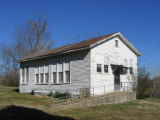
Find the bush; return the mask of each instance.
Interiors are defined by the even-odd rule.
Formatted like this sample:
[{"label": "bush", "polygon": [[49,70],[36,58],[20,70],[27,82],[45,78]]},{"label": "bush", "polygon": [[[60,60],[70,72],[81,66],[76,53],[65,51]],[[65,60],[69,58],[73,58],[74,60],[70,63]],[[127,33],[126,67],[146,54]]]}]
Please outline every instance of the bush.
[{"label": "bush", "polygon": [[34,95],[35,93],[33,89],[31,92],[31,95]]},{"label": "bush", "polygon": [[54,96],[53,95],[53,92],[51,90],[48,95],[50,97]]},{"label": "bush", "polygon": [[71,95],[71,94],[67,92],[61,93],[63,92],[55,92],[56,99],[57,98],[62,99],[66,99],[70,97]]}]

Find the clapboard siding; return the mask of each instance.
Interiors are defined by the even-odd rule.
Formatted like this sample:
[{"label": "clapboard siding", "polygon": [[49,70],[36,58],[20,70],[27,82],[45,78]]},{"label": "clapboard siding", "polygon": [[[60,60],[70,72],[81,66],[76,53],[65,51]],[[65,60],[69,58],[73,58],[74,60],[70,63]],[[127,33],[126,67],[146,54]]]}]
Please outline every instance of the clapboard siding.
[{"label": "clapboard siding", "polygon": [[[137,56],[121,39],[121,38],[114,36],[116,37],[113,37],[109,40],[104,41],[103,43],[99,43],[94,46],[89,50],[83,50],[75,52],[59,55],[52,57],[45,58],[23,63],[23,62],[19,63],[22,65],[28,65],[29,67],[29,83],[25,85],[20,84],[20,92],[23,93],[27,93],[32,91],[33,90],[36,92],[47,93],[51,91],[66,92],[66,91],[71,92],[75,94],[79,93],[80,88],[90,88],[90,92],[93,94],[102,94],[105,92],[110,92],[114,91],[114,76],[112,72],[111,64],[120,65],[126,66],[125,65],[125,58],[128,62],[128,67],[133,67],[134,75],[137,76]],[[53,85],[51,80],[52,80],[52,72],[53,65],[55,65],[59,63],[63,64],[66,63],[70,63],[70,73],[71,83],[67,84]],[[40,67],[44,67],[42,66],[48,66],[47,71],[48,69],[49,75],[49,83],[45,85],[36,85],[35,82],[35,75],[37,72],[36,68]],[[133,81],[132,77],[134,77],[128,73],[128,74],[120,76],[121,82],[131,82]],[[107,64],[109,65],[109,72],[104,74],[104,70],[103,66],[106,61],[105,60],[106,58],[110,58]],[[97,64],[102,64],[102,73],[97,73]],[[118,41],[119,46],[115,48],[115,40],[119,40]],[[55,71],[58,68],[54,68],[54,73]],[[41,72],[43,72],[43,69],[41,69]],[[131,64],[130,60],[131,62],[132,60],[132,66]]]},{"label": "clapboard siding", "polygon": [[[55,92],[56,91],[63,92],[67,91],[76,92],[80,90],[80,88],[89,88],[90,86],[90,50],[83,50],[85,51],[73,52],[75,53],[65,54],[60,56],[56,56],[51,58],[34,61],[27,63],[20,63],[29,66],[29,83],[25,85],[21,85],[20,83],[20,92],[23,93],[27,93],[32,91],[33,90],[38,92],[47,93],[51,91]],[[71,82],[70,84],[66,84],[56,85],[51,84],[52,76],[52,65],[55,64],[59,63],[63,63],[64,62],[70,62],[70,72]],[[36,85],[35,82],[35,68],[45,66],[49,66],[49,84],[45,85]]]},{"label": "clapboard siding", "polygon": [[[105,87],[106,92],[113,91],[114,91],[114,86],[113,88],[114,80],[114,76],[112,73],[111,65],[110,64],[123,65],[124,65],[124,59],[128,59],[126,60],[130,61],[130,59],[134,59],[133,60],[132,64],[133,62],[134,73],[137,74],[137,55],[128,48],[122,41],[119,37],[115,37],[91,49],[91,88],[91,92],[93,92],[93,89],[92,88],[96,88],[94,90],[95,94],[96,92],[99,93],[99,94],[104,92],[104,85]],[[97,73],[96,70],[97,64],[101,64],[104,65],[104,56],[109,56],[109,73],[107,75],[102,69],[102,73]],[[125,75],[122,75],[120,76],[121,80],[121,82],[127,82],[132,81],[132,76],[129,74]],[[119,47],[115,47],[115,40],[118,40]],[[102,68],[103,70],[103,67]]]}]

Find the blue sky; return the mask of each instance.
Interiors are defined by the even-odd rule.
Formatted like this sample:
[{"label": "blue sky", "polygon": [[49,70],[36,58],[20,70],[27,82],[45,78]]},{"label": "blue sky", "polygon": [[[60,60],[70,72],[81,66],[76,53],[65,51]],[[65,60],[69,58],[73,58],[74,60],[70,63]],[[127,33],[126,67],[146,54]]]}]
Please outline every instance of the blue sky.
[{"label": "blue sky", "polygon": [[139,62],[141,65],[148,64],[160,65],[160,36],[159,38],[160,30],[160,0],[24,0],[6,0],[4,1],[0,0],[0,42],[3,42],[9,45],[14,39],[13,35],[16,27],[22,24],[26,21],[29,16],[34,17],[34,15],[44,14],[48,21],[48,26],[50,31],[52,35],[51,39],[55,40],[56,46],[59,46],[67,43],[74,42],[78,40],[82,40],[88,38],[88,35],[101,33],[106,34],[116,32],[120,32],[141,52],[143,56],[139,58]]}]

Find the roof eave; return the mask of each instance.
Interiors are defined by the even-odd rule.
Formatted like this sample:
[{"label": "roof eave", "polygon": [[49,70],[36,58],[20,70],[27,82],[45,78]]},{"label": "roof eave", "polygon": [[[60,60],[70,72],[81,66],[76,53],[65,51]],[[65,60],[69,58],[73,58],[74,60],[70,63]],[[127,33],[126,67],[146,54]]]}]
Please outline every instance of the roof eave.
[{"label": "roof eave", "polygon": [[83,50],[90,49],[90,46],[86,46],[88,47],[84,47],[76,49],[69,50],[60,52],[53,54],[51,54],[43,56],[39,56],[31,58],[19,60],[17,60],[18,63],[30,61],[40,59],[51,57],[64,54],[74,52]]}]

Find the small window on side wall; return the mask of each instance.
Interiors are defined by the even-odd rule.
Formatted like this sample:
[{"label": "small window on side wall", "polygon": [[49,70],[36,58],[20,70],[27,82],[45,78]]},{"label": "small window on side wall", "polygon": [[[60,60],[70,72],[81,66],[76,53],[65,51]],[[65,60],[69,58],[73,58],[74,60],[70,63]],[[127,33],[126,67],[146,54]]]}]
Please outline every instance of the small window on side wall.
[{"label": "small window on side wall", "polygon": [[118,47],[118,40],[115,40],[115,47]]},{"label": "small window on side wall", "polygon": [[102,65],[101,64],[97,64],[97,72],[101,72],[102,71],[101,67],[102,69]]},{"label": "small window on side wall", "polygon": [[108,65],[104,65],[104,73],[108,73]]}]

